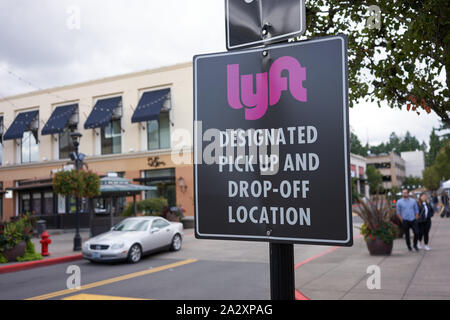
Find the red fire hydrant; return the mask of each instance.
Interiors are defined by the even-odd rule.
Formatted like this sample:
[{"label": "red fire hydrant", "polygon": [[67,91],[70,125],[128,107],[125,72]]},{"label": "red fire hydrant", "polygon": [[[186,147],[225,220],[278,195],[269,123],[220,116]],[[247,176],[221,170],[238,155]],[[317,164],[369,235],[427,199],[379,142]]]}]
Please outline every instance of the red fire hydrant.
[{"label": "red fire hydrant", "polygon": [[51,244],[52,240],[51,240],[49,235],[46,230],[41,234],[41,238],[40,242],[42,246],[41,253],[42,256],[49,256],[50,254],[48,251],[48,245]]}]

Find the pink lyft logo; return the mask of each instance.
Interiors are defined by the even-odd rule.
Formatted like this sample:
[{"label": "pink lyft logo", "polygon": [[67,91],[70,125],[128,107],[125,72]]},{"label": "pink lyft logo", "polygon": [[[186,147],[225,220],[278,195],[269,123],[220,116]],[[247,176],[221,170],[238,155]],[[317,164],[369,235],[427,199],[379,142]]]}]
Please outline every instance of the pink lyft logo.
[{"label": "pink lyft logo", "polygon": [[302,82],[306,80],[306,70],[294,57],[284,56],[277,59],[272,65],[269,71],[269,82],[267,73],[260,73],[256,74],[256,92],[254,92],[253,79],[253,75],[239,75],[239,64],[232,64],[227,66],[227,92],[228,102],[231,108],[236,109],[242,109],[245,105],[245,120],[256,120],[262,118],[265,114],[269,105],[272,106],[276,104],[280,101],[282,92],[288,90],[288,79],[282,76],[282,72],[286,69],[289,73],[289,90],[294,98],[299,101],[303,102],[307,102],[307,90],[303,87]]}]

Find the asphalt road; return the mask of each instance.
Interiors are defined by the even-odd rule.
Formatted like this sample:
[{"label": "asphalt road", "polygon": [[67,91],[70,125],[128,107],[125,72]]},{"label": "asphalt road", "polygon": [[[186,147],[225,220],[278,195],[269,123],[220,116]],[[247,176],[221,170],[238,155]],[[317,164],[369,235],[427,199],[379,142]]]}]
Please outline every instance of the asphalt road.
[{"label": "asphalt road", "polygon": [[[182,251],[176,252],[165,252],[154,254],[144,258],[137,264],[118,263],[112,264],[94,264],[84,260],[0,275],[0,300],[40,299],[45,300],[58,299],[88,299],[127,298],[163,300],[167,299],[186,300],[194,299],[253,300],[270,299],[269,276],[269,247],[267,243],[203,240],[194,239],[193,230],[186,230]],[[326,247],[295,245],[295,263],[300,262],[323,251]],[[76,291],[67,289],[67,281],[70,275],[65,272],[70,265],[75,265],[80,268],[81,289]]]}]

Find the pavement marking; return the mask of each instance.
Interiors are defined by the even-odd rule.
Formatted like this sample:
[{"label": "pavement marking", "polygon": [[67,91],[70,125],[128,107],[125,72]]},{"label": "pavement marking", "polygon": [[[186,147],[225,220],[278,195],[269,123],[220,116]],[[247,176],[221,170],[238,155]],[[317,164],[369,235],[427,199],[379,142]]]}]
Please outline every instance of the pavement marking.
[{"label": "pavement marking", "polygon": [[26,299],[27,300],[44,300],[75,293],[85,290],[114,283],[121,281],[143,276],[147,275],[161,271],[171,269],[199,261],[196,259],[187,259],[174,263],[153,268],[146,270],[112,278],[88,284],[82,286],[78,289],[70,289],[62,290],[38,296]]},{"label": "pavement marking", "polygon": [[307,259],[301,262],[297,263],[294,267],[295,270],[304,265],[319,258],[336,250],[340,248],[335,246],[321,253]]},{"label": "pavement marking", "polygon": [[[296,270],[300,267],[321,257],[326,255],[342,247],[334,246],[336,247],[332,247],[325,251],[321,253],[316,255],[296,264],[295,263],[294,270]],[[306,296],[297,289],[295,289],[295,299],[298,300],[312,300]],[[354,240],[357,240],[362,238],[363,236],[362,235],[354,236]]]},{"label": "pavement marking", "polygon": [[104,295],[84,294],[80,294],[72,296],[71,296],[61,299],[64,300],[79,300],[100,301],[113,300],[117,301],[122,300],[151,300],[149,299],[134,298],[122,297],[110,296]]}]

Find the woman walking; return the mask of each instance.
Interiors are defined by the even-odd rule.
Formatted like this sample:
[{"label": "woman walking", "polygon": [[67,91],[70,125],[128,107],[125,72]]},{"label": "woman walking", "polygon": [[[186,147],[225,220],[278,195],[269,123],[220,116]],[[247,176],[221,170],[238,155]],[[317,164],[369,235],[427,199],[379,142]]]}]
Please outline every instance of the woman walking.
[{"label": "woman walking", "polygon": [[427,196],[425,192],[420,195],[418,206],[419,206],[419,217],[418,221],[419,237],[418,248],[421,249],[422,247],[422,238],[424,242],[424,248],[427,252],[430,250],[429,243],[429,232],[431,228],[431,223],[432,225],[431,219],[434,213],[433,207],[427,201]]}]

